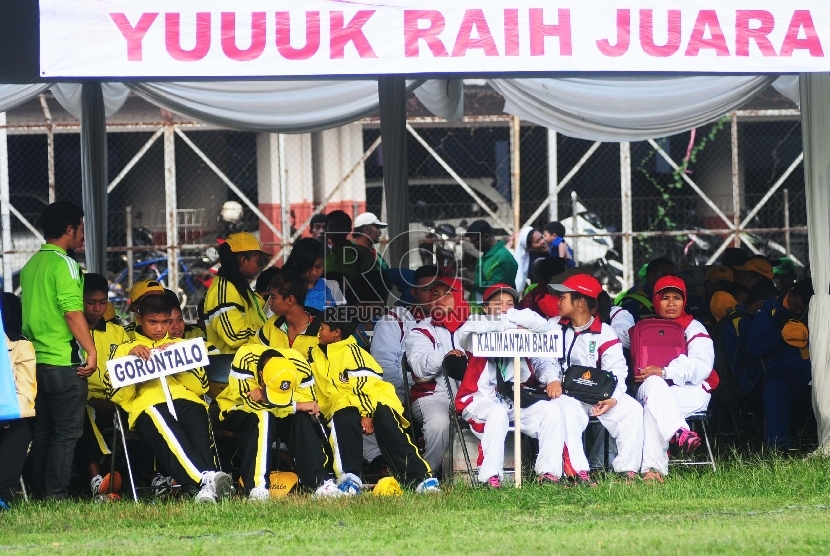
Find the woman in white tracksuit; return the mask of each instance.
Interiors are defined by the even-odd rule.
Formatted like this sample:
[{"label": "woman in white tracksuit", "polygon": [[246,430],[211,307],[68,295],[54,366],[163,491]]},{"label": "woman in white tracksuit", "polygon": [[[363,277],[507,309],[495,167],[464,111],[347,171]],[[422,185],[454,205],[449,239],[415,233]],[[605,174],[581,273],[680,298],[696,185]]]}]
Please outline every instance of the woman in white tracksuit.
[{"label": "woman in white tracksuit", "polygon": [[662,481],[662,477],[668,473],[668,449],[670,441],[675,440],[688,454],[700,447],[700,440],[696,434],[689,430],[685,417],[693,413],[706,410],[711,396],[709,381],[713,379],[714,349],[713,343],[704,326],[685,312],[686,288],[684,281],[676,276],[665,276],[655,283],[653,301],[655,310],[660,317],[674,320],[683,326],[687,354],[678,356],[664,367],[650,366],[635,371],[635,379],[640,385],[636,397],[643,404],[644,438],[642,470],[644,478]]},{"label": "woman in white tracksuit", "polygon": [[[514,382],[515,371],[513,358],[488,358],[470,357],[465,374],[456,398],[456,408],[469,423],[473,432],[480,440],[483,457],[479,463],[478,481],[492,488],[500,488],[503,475],[505,440],[510,424],[513,420],[513,397],[498,392],[499,380],[496,374],[500,372],[504,383]],[[561,410],[562,400],[538,400],[521,411],[521,433],[539,439],[539,453],[534,466],[539,482],[545,484],[559,484],[563,473],[563,452],[566,433],[565,418]],[[483,297],[486,314],[471,316],[458,332],[459,342],[469,353],[473,334],[519,328],[519,324],[509,319],[505,313],[509,312],[519,320],[522,313],[530,313],[534,319],[544,320],[531,310],[519,311],[512,310],[519,293],[508,284],[498,284],[488,288]],[[556,372],[556,360],[541,358],[521,359],[520,382],[525,384],[533,380],[533,373],[551,374]]]},{"label": "woman in white tracksuit", "polygon": [[[579,402],[584,415],[596,416],[612,437],[616,440],[618,452],[612,463],[615,472],[627,474],[632,479],[640,469],[642,460],[643,432],[642,408],[635,400],[626,394],[626,379],[628,371],[620,340],[611,327],[592,314],[597,308],[597,299],[602,291],[601,284],[590,275],[578,274],[566,279],[562,284],[550,285],[555,294],[559,296],[559,316],[548,320],[548,329],[553,330],[560,328],[564,331],[564,357],[559,363],[563,371],[574,365],[582,365],[612,372],[618,379],[617,388],[610,398],[591,405]],[[568,435],[566,441],[572,466],[581,475],[587,476],[589,466],[581,435]],[[547,380],[547,376],[539,376],[540,383],[547,383],[546,390],[553,399],[562,395],[561,383]]]}]

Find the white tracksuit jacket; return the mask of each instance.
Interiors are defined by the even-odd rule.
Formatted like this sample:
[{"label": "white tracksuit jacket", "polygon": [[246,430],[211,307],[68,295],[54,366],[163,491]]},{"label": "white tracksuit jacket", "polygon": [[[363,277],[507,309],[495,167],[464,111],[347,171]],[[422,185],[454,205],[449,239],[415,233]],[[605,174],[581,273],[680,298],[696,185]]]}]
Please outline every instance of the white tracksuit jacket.
[{"label": "white tracksuit jacket", "polygon": [[689,428],[684,418],[692,413],[706,410],[710,399],[710,386],[707,380],[712,373],[714,361],[714,345],[704,325],[693,319],[684,331],[687,354],[678,356],[665,367],[667,379],[673,382],[671,386],[659,376],[649,376],[640,386],[637,393],[637,398],[644,407],[644,439],[642,471],[656,470],[665,475],[668,471],[668,452],[669,442],[680,428]]},{"label": "white tracksuit jacket", "polygon": [[[428,317],[417,323],[405,338],[405,353],[412,372],[414,382],[411,389],[411,399],[413,403],[420,398],[434,395],[449,400],[442,366],[445,355],[450,351],[461,348],[457,337],[458,329],[454,335],[445,327],[432,322],[432,318]],[[451,379],[450,383],[453,390],[452,395],[457,391],[457,382]]]},{"label": "white tracksuit jacket", "polygon": [[615,306],[611,308],[610,317],[610,325],[622,344],[624,349],[630,349],[630,338],[629,334],[630,330],[635,324],[633,317],[630,312],[620,307]]},{"label": "white tracksuit jacket", "polygon": [[[616,405],[598,418],[617,443],[618,453],[613,462],[615,472],[639,471],[642,463],[643,433],[643,413],[640,405],[626,393],[625,381],[628,374],[628,368],[623,354],[621,341],[611,327],[594,318],[581,331],[576,331],[566,318],[555,317],[547,321],[545,328],[538,326],[538,322],[528,322],[526,327],[537,331],[562,330],[564,324],[564,358],[559,361],[560,370],[552,376],[542,375],[536,378],[543,384],[558,379],[562,371],[575,364],[599,368],[613,373],[618,379],[617,387],[612,397],[617,401]],[[578,471],[590,469],[585,453],[581,435],[577,438],[570,437],[566,440],[572,465]],[[592,406],[581,403],[584,413],[591,414]]]},{"label": "white tracksuit jacket", "polygon": [[384,379],[390,382],[395,386],[396,392],[403,402],[409,393],[404,391],[404,384],[402,376],[402,362],[405,350],[405,339],[417,322],[415,317],[408,307],[393,307],[375,323],[373,337],[370,352],[384,371]]}]

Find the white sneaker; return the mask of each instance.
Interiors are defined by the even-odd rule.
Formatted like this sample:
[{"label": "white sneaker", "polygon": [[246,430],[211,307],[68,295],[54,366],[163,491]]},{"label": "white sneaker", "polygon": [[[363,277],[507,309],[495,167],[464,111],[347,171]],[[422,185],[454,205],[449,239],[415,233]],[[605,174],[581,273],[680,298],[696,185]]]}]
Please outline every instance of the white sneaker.
[{"label": "white sneaker", "polygon": [[349,495],[340,489],[332,479],[327,480],[319,486],[313,495],[313,498],[337,498]]},{"label": "white sneaker", "polygon": [[234,492],[231,475],[218,471],[207,471],[202,473],[202,483],[203,487],[209,487],[212,491],[214,495],[214,499],[218,498],[220,499],[230,497]]},{"label": "white sneaker", "polygon": [[216,498],[216,494],[212,486],[205,484],[195,496],[195,501],[198,503],[208,503],[215,504],[217,500]]},{"label": "white sneaker", "polygon": [[360,478],[351,473],[347,473],[339,478],[338,489],[346,495],[353,496],[361,495],[362,490],[362,482]]},{"label": "white sneaker", "polygon": [[103,481],[103,478],[100,474],[91,479],[90,485],[92,496],[93,498],[99,494],[100,488]]},{"label": "white sneaker", "polygon": [[177,483],[171,477],[158,474],[151,480],[151,486],[153,489],[154,496],[159,497],[166,495],[172,494],[174,485]]},{"label": "white sneaker", "polygon": [[440,488],[439,481],[434,478],[430,478],[425,480],[416,487],[416,493],[421,494],[432,494],[440,492]]},{"label": "white sneaker", "polygon": [[268,489],[261,487],[256,487],[250,490],[249,497],[250,501],[264,501],[270,499],[270,493]]}]

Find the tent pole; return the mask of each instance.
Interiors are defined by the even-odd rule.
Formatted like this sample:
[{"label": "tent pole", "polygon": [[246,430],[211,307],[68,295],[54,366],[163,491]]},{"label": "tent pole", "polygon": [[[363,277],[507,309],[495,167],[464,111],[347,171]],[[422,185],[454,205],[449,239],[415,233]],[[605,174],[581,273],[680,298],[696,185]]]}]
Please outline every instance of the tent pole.
[{"label": "tent pole", "polygon": [[631,163],[631,148],[629,142],[621,142],[620,147],[621,183],[622,235],[623,281],[623,288],[630,288],[634,282],[633,241],[632,233],[633,229],[632,218],[632,186]]},{"label": "tent pole", "polygon": [[830,73],[808,73],[800,75],[800,105],[802,117],[802,131],[804,151],[804,170],[808,227],[809,253],[813,285],[815,292],[809,304],[809,344],[813,386],[812,391],[813,405],[818,426],[819,454],[830,455],[830,347],[826,341],[830,333],[830,295],[827,290],[830,279],[830,203],[830,190],[827,185],[830,174],[830,159],[826,155],[830,146]]},{"label": "tent pole", "polygon": [[81,144],[82,193],[85,222],[85,250],[87,271],[105,275],[107,256],[107,187],[108,183],[106,121],[103,93],[100,83],[85,83],[82,88],[81,129],[80,139]]},{"label": "tent pole", "polygon": [[548,221],[558,221],[558,156],[557,133],[554,129],[547,129],[548,175],[548,194],[551,199],[549,206],[549,216]]},{"label": "tent pole", "polygon": [[409,233],[408,200],[408,166],[406,116],[406,82],[404,77],[396,75],[380,76],[378,82],[380,125],[381,135],[383,143],[384,175],[384,191],[389,225],[387,230],[389,241],[387,249],[389,257],[385,257],[393,268],[408,268]]},{"label": "tent pole", "polygon": [[738,137],[738,122],[737,113],[733,111],[731,115],[731,154],[732,188],[733,218],[736,233],[734,236],[734,247],[741,247],[740,228],[741,219],[740,212],[740,207],[741,203],[740,194],[740,181],[739,154],[738,150],[739,146]]},{"label": "tent pole", "polygon": [[175,146],[175,130],[170,113],[164,111],[163,115],[165,119],[163,144],[164,148],[165,190],[165,223],[168,265],[167,287],[176,292],[178,288],[178,247],[177,190]]},{"label": "tent pole", "polygon": [[514,248],[518,248],[521,225],[521,216],[520,212],[521,206],[521,176],[520,131],[521,121],[517,116],[511,116],[511,138],[510,143],[511,165],[511,189],[513,209]]},{"label": "tent pole", "polygon": [[283,263],[287,261],[288,256],[291,249],[290,214],[286,153],[285,134],[277,134],[278,149],[279,171],[280,205],[281,219],[281,244],[280,253],[282,253]]},{"label": "tent pole", "polygon": [[0,225],[2,229],[3,271],[3,288],[5,292],[13,292],[13,269],[12,260],[13,256],[8,253],[12,250],[10,206],[8,154],[6,122],[6,112],[1,112],[0,117]]}]

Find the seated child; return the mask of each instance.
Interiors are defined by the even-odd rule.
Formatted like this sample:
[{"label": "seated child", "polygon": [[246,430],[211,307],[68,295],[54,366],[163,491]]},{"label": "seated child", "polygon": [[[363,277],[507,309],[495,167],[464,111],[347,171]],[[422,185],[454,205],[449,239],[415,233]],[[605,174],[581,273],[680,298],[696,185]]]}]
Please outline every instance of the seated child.
[{"label": "seated child", "polygon": [[[473,432],[481,441],[482,457],[478,472],[478,481],[491,488],[500,488],[503,475],[505,441],[509,426],[513,419],[513,403],[512,384],[515,379],[514,358],[484,358],[469,356],[468,365],[456,399],[456,407],[470,424]],[[521,409],[522,434],[539,439],[539,452],[535,465],[538,482],[545,484],[559,484],[563,473],[563,456],[566,434],[566,419],[563,406],[570,405],[576,434],[580,435],[589,421],[575,400],[562,398],[541,400]],[[497,284],[487,289],[483,297],[484,315],[474,315],[458,330],[462,347],[469,350],[473,333],[493,332],[519,327],[504,315],[514,307],[519,293],[508,284]],[[541,373],[552,374],[557,368],[556,360],[540,358],[523,358],[521,366],[521,384],[536,383],[535,375]],[[535,319],[545,321],[529,308],[520,312],[532,314]],[[506,383],[509,393],[503,388]]]},{"label": "seated child", "polygon": [[225,428],[232,430],[242,450],[241,474],[243,485],[252,500],[269,499],[269,481],[274,459],[272,446],[278,437],[278,428],[287,429],[287,446],[294,459],[300,483],[307,488],[316,488],[316,496],[343,496],[342,492],[336,486],[325,448],[323,431],[318,419],[320,411],[314,392],[314,380],[311,369],[299,352],[286,348],[275,349],[259,345],[246,345],[239,349],[233,360],[228,386],[217,398],[221,419]]},{"label": "seated child", "polygon": [[109,287],[106,278],[99,274],[88,273],[84,277],[84,301],[83,312],[91,333],[96,348],[98,365],[94,373],[88,377],[88,398],[83,433],[76,446],[74,460],[88,471],[92,496],[117,494],[121,486],[121,475],[116,471],[111,478],[108,472],[102,476],[100,468],[104,458],[112,454],[98,425],[98,421],[111,423],[114,407],[109,399],[113,389],[106,373],[106,363],[111,357],[119,345],[130,341],[122,326],[105,320],[105,313],[107,308]]},{"label": "seated child", "polygon": [[[549,319],[548,324],[551,330],[562,330],[564,338],[565,357],[558,362],[563,373],[572,365],[580,365],[612,372],[617,378],[616,390],[609,399],[600,401],[593,405],[579,402],[585,414],[595,416],[616,441],[618,452],[612,463],[614,471],[624,475],[628,481],[635,479],[642,463],[643,443],[643,413],[641,405],[626,393],[626,382],[628,367],[624,356],[621,342],[610,325],[604,323],[597,315],[607,314],[608,308],[599,306],[601,302],[609,303],[610,298],[601,295],[602,287],[596,279],[587,274],[577,274],[567,278],[560,284],[553,284],[548,286],[559,295],[558,310],[560,316]],[[569,436],[567,442],[571,464],[579,476],[587,476],[589,465],[580,434],[578,438]],[[562,385],[557,381],[561,373],[554,373],[553,377],[539,376],[539,382],[545,385],[547,393],[553,398],[562,397]]]},{"label": "seated child", "polygon": [[34,347],[22,334],[22,309],[20,299],[11,292],[5,292],[0,297],[0,311],[5,332],[16,396],[16,404],[19,409],[20,418],[0,422],[0,513],[10,509],[15,495],[19,489],[21,476],[32,438],[31,423],[35,414],[35,399],[37,391],[36,376],[36,363]]},{"label": "seated child", "polygon": [[390,471],[401,484],[412,487],[419,493],[439,492],[438,480],[431,477],[430,467],[419,454],[411,439],[405,431],[409,424],[403,416],[403,408],[392,384],[382,379],[383,371],[371,355],[358,346],[353,336],[356,325],[332,306],[322,314],[318,346],[312,351],[315,388],[321,411],[327,420],[330,430],[330,441],[334,456],[334,468],[341,490],[351,495],[360,493],[362,482],[359,475],[363,465],[363,434],[375,434],[378,444]]},{"label": "seated child", "polygon": [[[166,377],[177,417],[171,415],[165,400],[161,379],[154,379],[114,390],[112,399],[128,413],[130,426],[151,449],[158,463],[185,491],[196,493],[195,501],[205,503],[214,503],[219,498],[230,496],[232,489],[231,475],[218,471],[212,448],[207,405],[201,396],[207,392],[207,380],[203,367]],[[141,299],[136,316],[135,339],[118,347],[112,358],[134,355],[146,360],[151,357],[151,350],[164,348],[181,340],[170,338],[168,333],[173,305],[164,295],[155,295]]]},{"label": "seated child", "polygon": [[[159,295],[164,295],[165,290],[161,284],[156,280],[139,280],[134,283],[128,294],[128,298],[130,303],[128,307],[128,311],[134,313],[136,312],[141,302],[144,298]],[[138,323],[134,321],[124,327],[129,339],[133,340]]]},{"label": "seated child", "polygon": [[[173,303],[174,307],[171,317],[171,324],[169,334],[171,338],[192,339],[200,337],[206,340],[206,332],[202,327],[186,323],[184,319],[180,301],[176,293],[170,289],[165,289],[163,294]],[[211,353],[214,351],[218,354],[218,350],[205,343],[209,347],[208,352]]]}]

